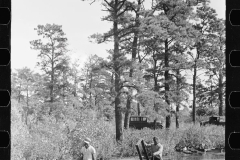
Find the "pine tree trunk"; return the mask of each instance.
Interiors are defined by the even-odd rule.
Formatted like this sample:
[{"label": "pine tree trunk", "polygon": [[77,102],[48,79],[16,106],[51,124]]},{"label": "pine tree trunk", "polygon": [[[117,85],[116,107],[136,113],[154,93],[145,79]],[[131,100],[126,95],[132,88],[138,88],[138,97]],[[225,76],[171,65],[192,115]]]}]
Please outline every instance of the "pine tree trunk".
[{"label": "pine tree trunk", "polygon": [[141,114],[140,105],[138,101],[137,106],[138,116],[142,115]]},{"label": "pine tree trunk", "polygon": [[[169,95],[168,96],[169,92],[169,81],[168,83],[169,79],[169,72],[167,69],[164,74],[165,80],[165,99],[166,103],[170,106]],[[165,59],[165,67],[169,67],[169,60],[168,45],[168,41],[166,38],[165,43],[165,54],[164,59],[165,57],[164,61]],[[171,117],[170,113],[171,114],[169,110],[169,115],[166,116],[166,128],[170,128],[171,122]]]},{"label": "pine tree trunk", "polygon": [[172,116],[168,115],[166,117],[166,129],[170,128],[171,122],[171,117]]},{"label": "pine tree trunk", "polygon": [[128,95],[127,100],[126,109],[124,123],[124,128],[127,129],[129,128],[129,123],[131,112],[131,106],[132,100],[131,95]]},{"label": "pine tree trunk", "polygon": [[50,102],[53,103],[54,101],[53,95],[54,85],[54,68],[53,55],[53,49],[52,52],[52,58],[51,71],[51,80],[50,93]]},{"label": "pine tree trunk", "polygon": [[[137,53],[138,39],[138,28],[140,24],[139,23],[139,13],[138,15],[139,7],[136,13],[136,17],[135,24],[136,30],[134,32],[134,36],[132,46],[132,63],[134,63],[136,58]],[[129,128],[129,123],[131,112],[132,96],[133,92],[132,94],[132,89],[129,89],[129,93],[127,94],[129,94],[127,100],[125,116],[124,124],[124,128],[127,129]],[[130,70],[129,77],[132,77],[133,75],[133,67],[131,67]],[[142,4],[141,3],[141,2],[142,1],[138,0],[138,5]]]},{"label": "pine tree trunk", "polygon": [[175,115],[176,119],[176,128],[179,128],[179,103],[176,107],[176,111]]},{"label": "pine tree trunk", "polygon": [[196,62],[195,60],[194,68],[193,83],[193,98],[192,113],[193,122],[195,125],[196,117],[196,110],[195,112],[196,108],[196,77],[197,73]]},{"label": "pine tree trunk", "polygon": [[154,81],[154,90],[155,92],[159,92],[159,86],[158,88],[157,78],[158,78],[156,74],[157,70],[157,61],[158,60],[154,59],[154,71],[153,75]]},{"label": "pine tree trunk", "polygon": [[[21,97],[21,91],[19,89],[18,98],[18,103],[20,103]],[[20,87],[21,89],[21,85],[20,83]]]},{"label": "pine tree trunk", "polygon": [[[50,89],[50,101],[52,104],[54,100],[53,97],[53,80],[51,80],[51,82],[50,86],[51,84]],[[52,78],[50,79],[53,79],[53,75],[51,76]]]},{"label": "pine tree trunk", "polygon": [[181,71],[177,70],[177,100],[176,111],[175,115],[176,119],[176,128],[179,128],[179,114],[180,102],[179,98],[180,94],[180,72]]},{"label": "pine tree trunk", "polygon": [[193,83],[193,98],[192,113],[193,122],[195,125],[196,119],[196,87],[197,71],[197,62],[200,57],[200,54],[198,46],[196,49],[197,51],[197,57],[195,59],[194,64],[194,68]]},{"label": "pine tree trunk", "polygon": [[116,132],[116,140],[121,142],[123,139],[123,133],[122,116],[122,111],[120,103],[120,76],[119,61],[119,57],[121,56],[119,52],[119,42],[118,23],[118,7],[119,3],[118,0],[115,0],[113,17],[114,21],[113,24],[114,42],[114,47],[113,60],[114,64],[115,80],[115,114]]},{"label": "pine tree trunk", "polygon": [[219,116],[223,116],[223,81],[222,83],[223,79],[222,81],[223,77],[223,76],[220,70],[219,79],[219,94],[218,92],[219,96]]},{"label": "pine tree trunk", "polygon": [[[51,78],[50,91],[50,102],[53,103],[54,102],[53,93],[53,89],[54,89],[53,85],[54,81],[53,83],[54,75],[52,74],[54,74],[52,70]],[[50,106],[49,113],[47,114],[51,115],[53,108],[51,107]]]},{"label": "pine tree trunk", "polygon": [[201,45],[199,43],[197,49],[196,47],[197,53],[197,57],[195,59],[194,64],[194,68],[193,83],[193,98],[192,113],[193,122],[195,125],[196,119],[196,87],[197,71],[197,62],[200,57],[200,52],[198,47]]},{"label": "pine tree trunk", "polygon": [[[123,139],[123,132],[122,117],[122,111],[120,103],[120,98],[119,91],[120,93],[119,84],[119,77],[116,75],[115,76],[115,89],[116,93],[115,102],[115,115],[116,131],[116,140],[118,141],[122,141]],[[115,73],[117,74],[118,73],[120,72]]]},{"label": "pine tree trunk", "polygon": [[28,89],[28,85],[27,87],[27,108],[29,105],[29,100]]},{"label": "pine tree trunk", "polygon": [[89,87],[90,91],[89,104],[90,102],[89,108],[92,109],[93,108],[92,105],[92,89],[91,91],[92,87],[92,73],[90,73],[90,82]]},{"label": "pine tree trunk", "polygon": [[74,79],[74,85],[73,96],[76,97],[77,95],[77,80],[75,76]]}]

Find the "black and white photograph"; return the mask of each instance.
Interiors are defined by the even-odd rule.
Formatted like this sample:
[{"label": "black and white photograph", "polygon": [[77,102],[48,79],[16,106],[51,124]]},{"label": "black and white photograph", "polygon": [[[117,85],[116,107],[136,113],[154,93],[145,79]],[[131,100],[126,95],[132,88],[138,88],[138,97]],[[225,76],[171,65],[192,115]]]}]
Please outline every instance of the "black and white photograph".
[{"label": "black and white photograph", "polygon": [[225,101],[226,81],[226,27],[225,20],[226,7],[225,0],[23,0],[12,0],[11,21],[11,160],[18,160],[225,160],[225,117],[226,105]]}]

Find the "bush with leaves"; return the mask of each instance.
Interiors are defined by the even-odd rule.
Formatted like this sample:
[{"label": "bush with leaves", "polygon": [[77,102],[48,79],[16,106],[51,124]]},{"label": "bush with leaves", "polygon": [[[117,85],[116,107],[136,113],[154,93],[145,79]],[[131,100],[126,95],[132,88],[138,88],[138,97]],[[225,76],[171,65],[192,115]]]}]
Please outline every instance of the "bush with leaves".
[{"label": "bush with leaves", "polygon": [[15,160],[19,160],[23,158],[24,156],[28,157],[28,153],[27,152],[31,146],[31,137],[28,128],[22,119],[22,114],[21,116],[22,110],[22,105],[17,103],[15,100],[11,100],[11,141],[11,159]]},{"label": "bush with leaves", "polygon": [[68,145],[68,139],[67,135],[66,128],[63,122],[58,122],[56,123],[55,117],[49,116],[42,116],[43,120],[36,125],[31,128],[31,135],[32,139],[31,144],[31,158],[35,158],[54,159],[59,158],[65,155],[69,152],[70,145]]},{"label": "bush with leaves", "polygon": [[71,136],[72,146],[72,151],[73,157],[78,157],[82,146],[83,145],[83,141],[86,137],[90,138],[92,142],[91,143],[95,148],[97,153],[97,157],[99,158],[110,159],[112,156],[112,154],[116,153],[116,146],[114,130],[113,124],[110,123],[100,119],[101,120],[95,120],[87,119],[84,121],[82,121],[78,123],[74,131]]},{"label": "bush with leaves", "polygon": [[178,143],[176,145],[180,150],[184,148],[185,147],[192,147],[196,149],[205,149],[220,148],[224,148],[225,146],[225,131],[224,127],[220,126],[210,125],[212,126],[201,127],[198,125],[192,125],[188,127],[182,133]]},{"label": "bush with leaves", "polygon": [[153,137],[155,137],[155,136],[159,138],[160,142],[164,147],[163,154],[164,155],[170,154],[174,152],[174,147],[176,143],[179,139],[180,138],[177,130],[165,130],[160,129],[156,130],[152,130],[148,128],[145,128],[141,130],[136,130],[130,129],[125,131],[124,134],[124,139],[122,143],[121,142],[120,150],[121,156],[126,157],[133,156],[137,156],[136,146],[135,148],[135,146],[139,139],[143,139],[145,142],[149,143],[153,143]]},{"label": "bush with leaves", "polygon": [[175,146],[178,145],[184,147],[192,146],[192,147],[196,146],[197,147],[200,145],[205,144],[205,148],[217,148],[222,147],[222,149],[225,145],[225,132],[224,127],[217,126],[213,126],[201,127],[197,125],[192,125],[184,124],[186,125],[181,124],[179,129],[172,128],[168,129],[150,130],[152,129],[145,128],[141,130],[132,130],[134,129],[125,130],[124,135],[124,139],[120,146],[117,147],[119,147],[119,151],[123,157],[136,156],[138,155],[135,146],[139,139],[144,139],[144,141],[148,143],[152,143],[153,142],[152,138],[155,136],[159,138],[160,142],[163,146],[163,155],[173,155],[175,152]]}]

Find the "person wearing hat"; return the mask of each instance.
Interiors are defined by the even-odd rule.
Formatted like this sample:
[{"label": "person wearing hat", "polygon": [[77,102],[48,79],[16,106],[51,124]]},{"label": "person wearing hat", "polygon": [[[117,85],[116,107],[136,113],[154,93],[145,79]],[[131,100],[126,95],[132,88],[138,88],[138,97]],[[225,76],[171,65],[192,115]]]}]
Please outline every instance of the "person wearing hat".
[{"label": "person wearing hat", "polygon": [[162,155],[163,149],[163,145],[161,145],[158,138],[157,137],[153,137],[153,142],[155,143],[147,144],[145,141],[144,143],[146,147],[151,147],[152,156],[152,160],[163,160]]},{"label": "person wearing hat", "polygon": [[96,151],[94,147],[90,145],[91,140],[88,138],[87,138],[82,142],[84,142],[83,147],[82,146],[80,153],[81,151],[81,156],[82,158],[80,159],[85,160],[96,160]]}]

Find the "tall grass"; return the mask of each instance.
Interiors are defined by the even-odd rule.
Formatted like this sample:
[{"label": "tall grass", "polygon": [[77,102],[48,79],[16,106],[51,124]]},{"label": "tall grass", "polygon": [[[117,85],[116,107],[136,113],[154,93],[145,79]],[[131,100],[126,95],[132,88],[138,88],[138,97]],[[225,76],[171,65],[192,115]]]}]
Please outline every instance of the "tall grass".
[{"label": "tall grass", "polygon": [[[124,130],[124,138],[122,143],[117,144],[115,141],[115,129],[114,124],[107,122],[94,121],[96,122],[88,122],[84,125],[85,131],[78,131],[78,138],[86,136],[90,137],[93,141],[92,144],[96,149],[98,153],[98,158],[110,159],[114,156],[126,157],[137,156],[137,152],[135,146],[139,139],[144,139],[148,143],[152,143],[152,138],[155,136],[159,138],[161,143],[164,147],[163,151],[163,155],[169,155],[174,154],[175,150],[175,146],[180,142],[184,142],[187,146],[194,145],[199,145],[204,143],[210,147],[216,147],[225,145],[225,131],[224,127],[216,126],[211,126],[201,127],[198,125],[185,124],[181,124],[181,126],[178,130],[173,127],[167,130],[167,129],[152,130],[147,128],[140,130],[136,130],[132,129]],[[81,142],[77,144],[81,147]]]},{"label": "tall grass", "polygon": [[206,146],[203,148],[209,148],[207,149],[213,148],[217,148],[224,147],[225,145],[225,131],[224,127],[220,126],[216,126],[212,125],[212,126],[201,127],[197,125],[193,125],[188,127],[183,131],[181,138],[178,143],[179,144],[183,147],[186,146],[196,147],[201,146]]},{"label": "tall grass", "polygon": [[30,128],[25,124],[21,114],[22,113],[21,106],[13,101],[12,110],[12,125],[11,123],[13,141],[12,142],[12,159],[20,160],[25,158],[32,159],[41,158],[50,160],[57,159],[63,159],[74,160],[78,159],[83,140],[85,137],[89,137],[92,141],[92,145],[96,148],[97,154],[97,159],[101,158],[106,160],[113,159],[114,156],[120,156],[124,157],[137,156],[137,152],[135,146],[139,139],[144,139],[147,143],[152,142],[152,138],[155,136],[160,139],[160,143],[164,146],[163,155],[167,155],[174,153],[174,148],[176,144],[183,143],[183,145],[198,145],[204,142],[209,147],[225,147],[225,127],[213,126],[200,127],[199,125],[193,125],[184,123],[180,124],[180,128],[176,129],[173,123],[171,129],[167,129],[152,130],[147,128],[140,130],[129,129],[123,131],[124,138],[122,143],[116,143],[115,138],[115,123],[113,122],[105,121],[101,119],[94,118],[93,113],[86,111],[85,116],[78,118],[79,114],[77,111],[75,118],[74,117],[72,111],[68,108],[69,115],[66,112],[66,119],[60,121],[56,121],[54,116],[43,116],[41,121],[32,124]]},{"label": "tall grass", "polygon": [[111,159],[112,155],[116,153],[117,151],[117,145],[115,141],[115,131],[113,126],[111,123],[101,120],[90,120],[78,124],[76,130],[73,132],[72,137],[72,153],[76,158],[77,156],[75,155],[79,155],[81,147],[82,147],[84,138],[88,137],[89,138],[90,138],[92,142],[91,143],[95,148],[97,152],[97,156],[98,158]]},{"label": "tall grass", "polygon": [[152,138],[155,136],[159,138],[160,142],[163,146],[164,147],[163,151],[163,155],[170,155],[174,153],[175,151],[175,147],[179,142],[183,142],[187,146],[196,146],[200,145],[204,143],[209,148],[225,147],[225,131],[224,127],[218,126],[211,126],[201,127],[198,125],[181,124],[182,127],[178,129],[172,128],[168,129],[152,130],[146,128],[142,130],[133,130],[131,129],[124,131],[124,137],[125,137],[122,144],[121,145],[121,155],[124,157],[133,156],[137,156],[135,145],[139,139],[143,139],[147,142],[152,142]]}]

